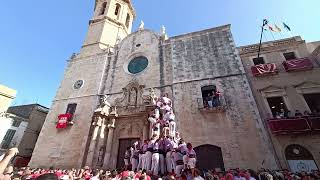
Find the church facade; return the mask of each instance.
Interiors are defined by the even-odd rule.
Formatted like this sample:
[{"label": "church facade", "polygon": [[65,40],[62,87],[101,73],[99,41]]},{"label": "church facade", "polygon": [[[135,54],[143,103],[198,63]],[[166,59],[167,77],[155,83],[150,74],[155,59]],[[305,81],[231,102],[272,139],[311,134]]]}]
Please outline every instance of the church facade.
[{"label": "church facade", "polygon": [[[276,169],[277,165],[271,144],[262,122],[247,78],[230,30],[230,25],[223,26],[168,38],[163,27],[159,33],[144,28],[143,22],[137,31],[131,33],[132,23],[135,17],[135,12],[130,0],[96,0],[94,17],[90,20],[88,34],[80,52],[72,56],[66,68],[64,76],[41,132],[30,163],[31,167],[55,167],[64,168],[81,167],[87,165],[94,167],[102,167],[107,169],[122,168],[124,151],[129,146],[136,140],[144,140],[150,137],[150,124],[147,119],[152,107],[150,97],[167,94],[172,101],[178,130],[186,142],[191,142],[198,154],[198,166],[205,168],[255,168],[261,167]],[[71,113],[73,125],[69,125],[66,129],[56,129],[57,117],[65,113]],[[208,104],[207,99],[208,94],[220,91],[219,99],[214,105]]]}]

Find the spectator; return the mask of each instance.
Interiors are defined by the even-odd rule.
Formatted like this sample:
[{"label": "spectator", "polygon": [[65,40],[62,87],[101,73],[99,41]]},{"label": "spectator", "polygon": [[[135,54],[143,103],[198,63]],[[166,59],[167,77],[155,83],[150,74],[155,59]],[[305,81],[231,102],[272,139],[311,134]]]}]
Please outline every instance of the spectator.
[{"label": "spectator", "polygon": [[206,100],[208,104],[208,107],[211,108],[213,107],[213,100],[211,95],[210,92],[207,96]]},{"label": "spectator", "polygon": [[296,110],[295,113],[295,117],[302,117],[302,113],[298,110]]},{"label": "spectator", "polygon": [[280,112],[279,116],[281,117],[279,118],[285,118],[285,113],[284,109],[281,109]]},{"label": "spectator", "polygon": [[204,180],[200,175],[200,171],[197,169],[195,169],[194,172],[194,178],[192,179],[197,180]]},{"label": "spectator", "polygon": [[293,118],[293,115],[291,111],[289,109],[286,114],[286,118]]},{"label": "spectator", "polygon": [[247,172],[247,174],[249,178],[249,180],[259,180],[259,178],[256,172],[251,169],[248,169]]}]

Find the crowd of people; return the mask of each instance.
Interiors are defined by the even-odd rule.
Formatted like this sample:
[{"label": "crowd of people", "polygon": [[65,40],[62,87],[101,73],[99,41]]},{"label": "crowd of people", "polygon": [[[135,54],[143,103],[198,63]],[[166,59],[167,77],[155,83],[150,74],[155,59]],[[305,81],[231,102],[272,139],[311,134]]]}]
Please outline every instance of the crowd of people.
[{"label": "crowd of people", "polygon": [[318,171],[294,173],[287,170],[281,170],[273,171],[262,169],[255,171],[251,169],[243,170],[245,169],[231,169],[225,172],[212,170],[199,170],[195,168],[193,172],[190,168],[183,168],[179,177],[173,172],[168,172],[161,175],[154,175],[152,171],[148,171],[140,169],[139,170],[125,169],[118,171],[117,170],[107,171],[99,169],[92,169],[87,166],[81,169],[56,169],[52,168],[46,169],[37,168],[33,169],[29,167],[19,168],[15,168],[10,165],[10,161],[18,152],[16,148],[13,148],[8,151],[0,162],[0,180],[72,180],[177,180],[248,180],[320,180],[320,172]]},{"label": "crowd of people", "polygon": [[[200,170],[196,168],[197,157],[191,143],[186,143],[180,136],[176,130],[175,117],[172,107],[172,102],[166,95],[162,97],[151,97],[155,107],[150,113],[148,119],[150,121],[152,128],[151,138],[140,142],[135,142],[132,146],[127,148],[124,155],[124,159],[125,167],[120,171],[115,170],[111,171],[107,171],[99,169],[93,169],[87,166],[82,169],[71,169],[67,170],[50,168],[51,169],[32,169],[28,167],[22,168],[15,168],[9,165],[11,160],[18,152],[17,148],[10,149],[0,160],[0,180],[18,179],[55,180],[59,179],[64,180],[74,180],[78,179],[89,180],[144,180],[162,179],[173,180],[177,179],[182,180],[239,180],[306,180],[313,180],[320,179],[320,171],[315,171],[308,173],[304,172],[298,173],[292,173],[287,170],[273,171],[262,169],[256,172],[250,169],[245,170],[237,169],[229,170],[225,172],[213,170]],[[215,98],[208,100],[208,106],[212,107],[219,102],[219,93],[215,92]],[[288,113],[285,114],[283,110],[283,117],[288,116]],[[300,115],[297,111],[296,116]]]},{"label": "crowd of people", "polygon": [[293,113],[289,110],[280,109],[280,112],[275,112],[274,117],[274,118],[279,119],[290,119],[297,118],[314,117],[318,117],[320,116],[320,112],[316,110],[311,111],[313,112],[305,111],[302,113],[298,110],[294,110],[296,111]]}]

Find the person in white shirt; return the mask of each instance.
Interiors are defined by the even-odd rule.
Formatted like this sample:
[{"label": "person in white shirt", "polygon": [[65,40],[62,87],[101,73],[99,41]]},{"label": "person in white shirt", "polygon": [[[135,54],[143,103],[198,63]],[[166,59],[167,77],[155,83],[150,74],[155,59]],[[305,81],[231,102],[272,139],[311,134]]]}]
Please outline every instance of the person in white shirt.
[{"label": "person in white shirt", "polygon": [[200,171],[197,169],[195,169],[194,172],[194,178],[192,179],[197,180],[203,180],[205,179],[200,176]]}]

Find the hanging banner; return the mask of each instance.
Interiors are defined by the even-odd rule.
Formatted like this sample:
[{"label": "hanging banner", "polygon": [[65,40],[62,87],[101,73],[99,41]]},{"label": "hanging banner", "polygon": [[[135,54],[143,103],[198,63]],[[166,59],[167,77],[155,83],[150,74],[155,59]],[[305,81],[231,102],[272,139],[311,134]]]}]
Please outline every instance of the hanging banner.
[{"label": "hanging banner", "polygon": [[56,127],[58,129],[63,129],[67,128],[68,123],[70,120],[72,116],[71,114],[60,114],[58,117],[58,121]]}]

